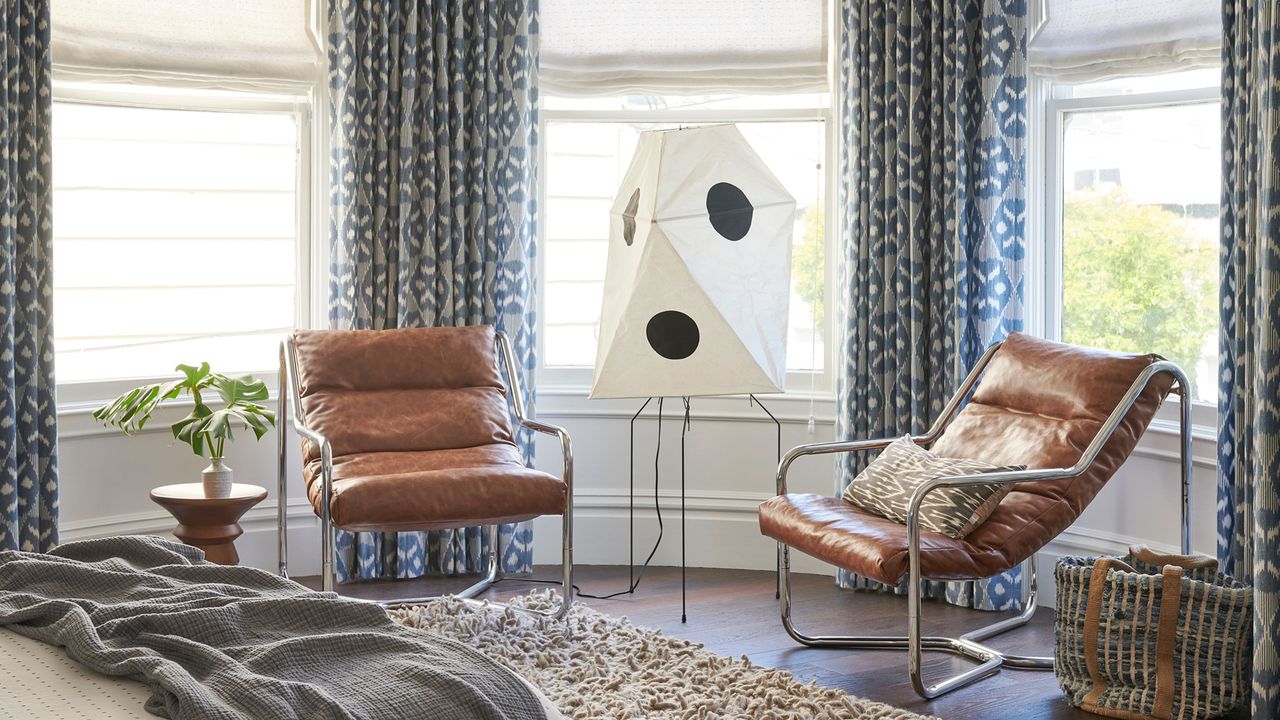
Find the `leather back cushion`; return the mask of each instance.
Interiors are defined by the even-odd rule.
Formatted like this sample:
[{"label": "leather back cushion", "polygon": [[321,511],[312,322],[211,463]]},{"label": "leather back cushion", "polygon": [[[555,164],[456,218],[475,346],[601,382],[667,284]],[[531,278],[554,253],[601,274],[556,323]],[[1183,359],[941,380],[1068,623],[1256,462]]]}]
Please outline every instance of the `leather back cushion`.
[{"label": "leather back cushion", "polygon": [[[464,448],[512,440],[508,405],[496,362],[495,331],[488,325],[450,328],[418,328],[375,331],[297,331],[295,335],[301,400],[307,423],[329,439],[335,456],[379,451],[421,451]],[[317,450],[305,446],[309,459]]]},{"label": "leather back cushion", "polygon": [[[1009,336],[988,367],[970,401],[931,448],[937,455],[978,459],[997,465],[1024,464],[1030,469],[1073,466],[1138,375],[1150,364],[1163,359],[1156,355],[1129,355],[1071,346],[1014,333]],[[1068,481],[1042,481],[1016,484],[990,517],[965,539],[978,549],[1017,559],[1024,558],[1071,525],[1133,450],[1175,381],[1166,373],[1153,378],[1093,464],[1082,476]]]}]

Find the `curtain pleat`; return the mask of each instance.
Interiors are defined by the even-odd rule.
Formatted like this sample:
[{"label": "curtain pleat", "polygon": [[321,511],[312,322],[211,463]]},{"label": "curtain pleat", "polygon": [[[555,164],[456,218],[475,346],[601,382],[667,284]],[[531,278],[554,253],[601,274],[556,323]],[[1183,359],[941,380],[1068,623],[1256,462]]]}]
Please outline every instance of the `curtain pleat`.
[{"label": "curtain pleat", "polygon": [[[1026,5],[995,0],[842,0],[839,13],[840,205],[843,211],[839,262],[841,350],[846,361],[837,376],[838,438],[874,438],[924,432],[937,417],[951,394],[988,345],[1021,328],[1025,192],[1023,158],[1026,139]],[[994,611],[1021,607],[1021,568],[978,582],[929,583],[928,594],[961,605]],[[845,455],[840,465],[840,490],[868,463],[866,455]],[[838,582],[848,588],[884,588],[880,584],[842,570]]]},{"label": "curtain pleat", "polygon": [[50,9],[48,0],[4,0],[0,8],[0,49],[4,75],[0,76],[0,379],[6,391],[0,396],[0,550],[47,551],[57,543],[58,490],[56,408],[52,337],[51,110]]},{"label": "curtain pleat", "polygon": [[[521,381],[533,400],[535,203],[533,159],[537,140],[537,0],[391,0],[377,3],[331,0],[328,48],[333,153],[330,294],[330,322],[334,328],[373,328],[490,324],[507,333],[523,373]],[[481,528],[426,533],[337,533],[339,580],[480,571],[489,538]],[[532,530],[529,522],[502,526],[500,558],[505,572],[532,570]],[[531,433],[520,427],[516,440],[530,462],[533,450]]]},{"label": "curtain pleat", "polygon": [[1225,0],[1223,18],[1222,132],[1223,140],[1219,422],[1218,553],[1223,571],[1254,584],[1254,631],[1252,717],[1256,720],[1280,718],[1280,504],[1280,274],[1280,113],[1280,12],[1273,3],[1250,0]]}]

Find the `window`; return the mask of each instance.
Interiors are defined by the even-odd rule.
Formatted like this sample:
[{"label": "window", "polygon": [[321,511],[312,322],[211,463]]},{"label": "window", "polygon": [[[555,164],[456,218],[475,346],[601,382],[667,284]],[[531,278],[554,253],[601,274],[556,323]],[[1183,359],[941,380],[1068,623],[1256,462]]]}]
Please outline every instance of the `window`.
[{"label": "window", "polygon": [[543,245],[541,357],[543,366],[573,385],[586,384],[595,357],[607,254],[610,206],[632,156],[640,132],[652,129],[733,122],[798,202],[792,252],[792,283],[787,357],[788,385],[798,389],[826,389],[826,276],[825,191],[827,171],[828,123],[825,95],[784,95],[765,97],[626,97],[612,100],[549,98],[545,110],[545,197],[542,228]]},{"label": "window", "polygon": [[1131,352],[1157,352],[1180,364],[1191,378],[1195,400],[1213,403],[1216,393],[1220,151],[1218,70],[1199,70],[1054,88],[1048,106],[1049,278],[1061,302],[1048,301],[1048,327],[1068,342]]},{"label": "window", "polygon": [[[306,114],[293,105],[220,110],[101,104],[64,97],[54,97],[54,322],[59,386],[91,386],[105,380],[170,376],[176,364],[207,361],[223,373],[273,370],[280,338],[299,321],[300,277],[304,277],[307,194],[300,191]],[[110,393],[86,391],[80,399],[92,401]]]}]

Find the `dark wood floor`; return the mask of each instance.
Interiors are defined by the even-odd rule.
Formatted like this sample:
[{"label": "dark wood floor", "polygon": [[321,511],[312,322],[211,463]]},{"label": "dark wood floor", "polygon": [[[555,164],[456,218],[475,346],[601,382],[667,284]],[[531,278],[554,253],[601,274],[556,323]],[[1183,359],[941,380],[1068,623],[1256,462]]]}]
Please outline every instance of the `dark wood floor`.
[{"label": "dark wood floor", "polygon": [[[1072,709],[1064,700],[1051,672],[1004,670],[997,675],[933,701],[922,701],[911,688],[903,651],[815,650],[797,645],[780,626],[772,572],[690,568],[688,572],[688,622],[681,624],[680,568],[650,568],[635,594],[608,600],[581,599],[584,603],[606,614],[629,617],[636,624],[660,629],[670,635],[702,643],[710,650],[726,656],[746,655],[756,664],[789,670],[802,679],[947,720],[1084,720],[1098,717]],[[824,575],[794,575],[795,619],[799,629],[815,633],[905,634],[905,599],[882,594],[841,591]],[[376,582],[340,586],[343,594],[381,600],[459,590],[473,579],[437,579]],[[989,641],[996,648],[1024,655],[1052,655],[1053,611],[1042,608],[1028,625]],[[925,633],[955,635],[994,621],[993,615],[929,601],[924,607]],[[624,566],[578,566],[574,578],[583,592],[602,595],[627,587],[628,569]],[[926,655],[926,680],[971,666],[967,661],[931,652]],[[503,600],[542,585],[506,579],[481,597]],[[557,579],[557,567],[539,567],[532,578]],[[314,588],[317,578],[297,578]]]}]

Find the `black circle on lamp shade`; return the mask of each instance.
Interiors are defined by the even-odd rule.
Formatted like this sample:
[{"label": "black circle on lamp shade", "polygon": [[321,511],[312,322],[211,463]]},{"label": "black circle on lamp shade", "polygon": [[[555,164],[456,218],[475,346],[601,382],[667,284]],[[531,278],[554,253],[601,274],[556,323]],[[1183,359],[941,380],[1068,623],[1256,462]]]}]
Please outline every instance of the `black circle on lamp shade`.
[{"label": "black circle on lamp shade", "polygon": [[636,217],[640,195],[640,189],[636,188],[632,194],[623,212],[623,238],[627,246],[633,245],[636,228]]},{"label": "black circle on lamp shade", "polygon": [[743,191],[731,183],[721,182],[715,184],[708,190],[706,202],[709,219],[713,228],[722,236],[731,241],[741,240],[749,232],[753,217],[753,207]]},{"label": "black circle on lamp shade", "polygon": [[696,322],[686,314],[672,309],[658,313],[651,317],[647,325],[646,333],[649,344],[662,357],[673,360],[685,359],[693,354],[698,348],[700,335]]}]

